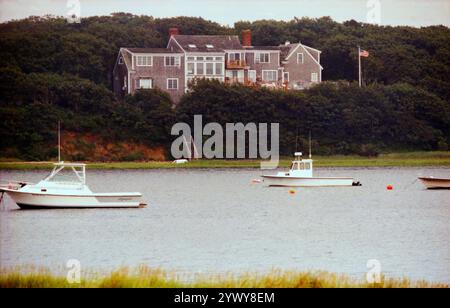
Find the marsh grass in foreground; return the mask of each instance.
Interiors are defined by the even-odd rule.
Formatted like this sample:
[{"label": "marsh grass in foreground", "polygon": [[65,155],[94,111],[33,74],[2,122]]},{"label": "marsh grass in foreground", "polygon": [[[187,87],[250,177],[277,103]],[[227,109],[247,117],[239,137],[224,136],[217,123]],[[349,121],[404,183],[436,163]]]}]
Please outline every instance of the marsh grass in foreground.
[{"label": "marsh grass in foreground", "polygon": [[249,273],[240,275],[228,274],[200,274],[192,275],[169,272],[159,269],[153,269],[146,266],[140,266],[134,269],[123,268],[104,275],[91,272],[84,273],[80,283],[70,284],[63,275],[52,274],[48,269],[41,269],[29,271],[21,269],[0,269],[0,288],[449,288],[449,284],[434,283],[423,281],[412,281],[408,279],[395,279],[382,277],[380,284],[370,284],[362,280],[353,279],[343,275],[321,272],[302,272],[273,270],[266,274]]},{"label": "marsh grass in foreground", "polygon": [[[400,153],[382,154],[376,157],[348,156],[315,156],[315,167],[403,167],[426,166],[450,166],[450,151],[442,151],[440,152],[410,152]],[[131,162],[88,162],[88,169],[160,169],[183,168],[259,168],[261,160],[213,160],[202,159],[189,162],[186,164],[175,164],[169,161]],[[0,160],[0,169],[15,169],[19,170],[36,169],[48,169],[52,167],[52,162],[24,162]],[[279,167],[287,168],[292,161],[292,157],[283,157],[280,161]]]}]

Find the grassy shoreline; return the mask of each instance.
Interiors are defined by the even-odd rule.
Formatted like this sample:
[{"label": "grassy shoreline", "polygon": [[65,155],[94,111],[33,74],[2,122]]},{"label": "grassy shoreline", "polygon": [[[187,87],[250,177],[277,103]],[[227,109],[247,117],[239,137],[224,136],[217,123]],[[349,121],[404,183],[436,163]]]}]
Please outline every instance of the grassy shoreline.
[{"label": "grassy shoreline", "polygon": [[[410,152],[402,153],[382,154],[377,157],[347,156],[315,156],[315,167],[398,167],[431,166],[450,166],[450,151],[442,151],[440,152]],[[192,161],[186,164],[175,164],[170,161],[130,162],[88,162],[88,169],[161,169],[184,168],[259,168],[261,160],[208,160],[204,159]],[[34,162],[12,161],[0,161],[0,170],[21,170],[48,169],[52,167],[52,162]],[[285,168],[290,165],[292,158],[284,157],[280,159],[279,166]]]},{"label": "grassy shoreline", "polygon": [[267,274],[248,273],[239,275],[229,274],[201,274],[191,275],[171,273],[160,269],[153,269],[146,266],[140,266],[134,269],[122,268],[103,275],[92,272],[82,273],[80,283],[69,283],[64,275],[53,274],[46,269],[27,271],[20,271],[22,269],[0,270],[0,288],[450,288],[449,284],[428,282],[423,280],[413,281],[406,278],[400,279],[381,277],[381,283],[369,283],[362,279],[354,279],[344,275],[325,272],[304,272],[273,270]]}]

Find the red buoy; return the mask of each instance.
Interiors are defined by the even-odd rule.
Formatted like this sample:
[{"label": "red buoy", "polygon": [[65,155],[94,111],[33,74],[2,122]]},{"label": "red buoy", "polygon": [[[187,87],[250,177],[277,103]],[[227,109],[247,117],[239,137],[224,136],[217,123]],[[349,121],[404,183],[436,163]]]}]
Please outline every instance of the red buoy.
[{"label": "red buoy", "polygon": [[385,188],[387,188],[387,190],[393,190],[393,186],[391,185],[389,185]]}]

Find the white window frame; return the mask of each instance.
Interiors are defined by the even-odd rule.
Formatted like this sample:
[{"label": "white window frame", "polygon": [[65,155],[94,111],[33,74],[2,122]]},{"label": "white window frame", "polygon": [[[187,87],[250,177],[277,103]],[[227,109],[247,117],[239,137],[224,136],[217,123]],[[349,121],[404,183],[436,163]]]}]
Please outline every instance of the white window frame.
[{"label": "white window frame", "polygon": [[[196,72],[196,62],[188,62],[186,65],[186,72],[187,76],[194,76]],[[189,71],[189,66],[192,65],[193,65],[193,69],[191,74]]]},{"label": "white window frame", "polygon": [[[319,74],[317,72],[313,72],[312,74],[311,72],[311,82],[314,83],[318,83],[319,81]],[[312,77],[315,76],[315,78]]]},{"label": "white window frame", "polygon": [[[232,52],[228,53],[228,59],[231,61],[241,61],[243,57],[241,53],[239,52]],[[239,59],[236,59],[236,56],[237,54]]]},{"label": "white window frame", "polygon": [[[262,80],[265,82],[277,82],[278,80],[278,70],[262,70]],[[265,72],[275,72],[275,80],[265,80],[264,75]]]},{"label": "white window frame", "polygon": [[[149,77],[143,77],[145,78],[140,78],[136,81],[138,81],[138,85],[137,88],[140,89],[153,89],[153,79]],[[141,85],[141,81],[144,80],[148,80],[150,83],[150,87],[142,87]]]},{"label": "white window frame", "polygon": [[[214,63],[214,75],[220,75],[220,76],[224,75],[224,64],[221,62],[218,62]],[[221,66],[221,70],[220,74],[217,74],[217,66],[219,65]]]},{"label": "white window frame", "polygon": [[[180,56],[164,56],[164,66],[167,67],[180,67],[181,63],[181,61]],[[169,58],[173,58],[174,60],[173,65],[171,64],[167,64],[167,59]]]},{"label": "white window frame", "polygon": [[[248,80],[253,81],[251,82],[256,82],[257,80],[257,75],[256,70],[249,70],[248,73]],[[251,78],[251,74],[253,74],[254,78]]]},{"label": "white window frame", "polygon": [[[136,66],[142,67],[146,67],[153,66],[153,56],[149,55],[136,55],[135,60],[136,58]],[[139,64],[139,59],[141,58],[146,59],[145,63],[143,63]],[[148,60],[149,58],[150,60],[150,61]]]},{"label": "white window frame", "polygon": [[[201,75],[202,76],[206,74],[205,69],[205,63],[203,62],[196,62],[195,65],[195,75]],[[200,66],[202,67],[202,71],[204,71],[200,74],[198,72],[198,67]]]},{"label": "white window frame", "polygon": [[[289,82],[290,80],[290,76],[289,72],[283,72],[283,79],[285,83],[286,81]],[[286,77],[287,75],[287,79]]]},{"label": "white window frame", "polygon": [[[259,52],[255,54],[255,63],[271,63],[271,56],[270,52]],[[261,55],[268,55],[267,60],[269,61],[261,61]]]},{"label": "white window frame", "polygon": [[[204,66],[204,75],[209,75],[207,76],[215,75],[215,66],[213,62],[206,62]],[[208,73],[208,66],[210,66],[211,70],[211,74]]]},{"label": "white window frame", "polygon": [[[304,64],[304,53],[297,53],[297,64]],[[300,63],[299,58],[300,54],[301,56],[302,61]]]},{"label": "white window frame", "polygon": [[[167,78],[166,85],[167,90],[178,90],[179,88],[179,78]],[[169,82],[171,81],[176,81],[176,88],[170,87],[169,86]]]},{"label": "white window frame", "polygon": [[124,62],[122,55],[120,58],[119,56],[118,64],[123,64]]}]

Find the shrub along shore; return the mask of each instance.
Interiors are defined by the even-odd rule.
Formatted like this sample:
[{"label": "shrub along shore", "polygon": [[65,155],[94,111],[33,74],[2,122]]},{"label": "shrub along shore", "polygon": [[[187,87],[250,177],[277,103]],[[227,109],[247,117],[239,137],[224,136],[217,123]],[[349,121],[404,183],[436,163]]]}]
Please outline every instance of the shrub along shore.
[{"label": "shrub along shore", "polygon": [[428,282],[423,280],[415,281],[405,278],[400,279],[388,278],[382,275],[380,283],[369,283],[364,279],[356,279],[343,275],[317,271],[304,272],[273,270],[265,274],[247,273],[239,275],[231,274],[179,274],[158,269],[153,269],[146,266],[140,266],[134,269],[122,268],[106,274],[102,275],[91,272],[82,273],[80,283],[69,283],[65,275],[52,274],[48,269],[25,271],[20,269],[10,270],[0,270],[0,288],[449,288],[449,284]]},{"label": "shrub along shore", "polygon": [[[314,156],[315,164],[316,167],[409,167],[432,166],[450,166],[450,151],[443,151],[441,152],[416,152],[402,153],[382,154],[376,157],[348,156]],[[176,164],[170,161],[129,162],[87,162],[88,168],[93,169],[159,169],[182,168],[259,168],[261,160],[204,160],[196,160],[183,164]],[[0,162],[0,169],[9,170],[47,169],[52,167],[52,162],[33,162],[11,161]],[[287,157],[283,157],[280,161],[279,167],[286,168],[290,165],[292,158]]]}]

